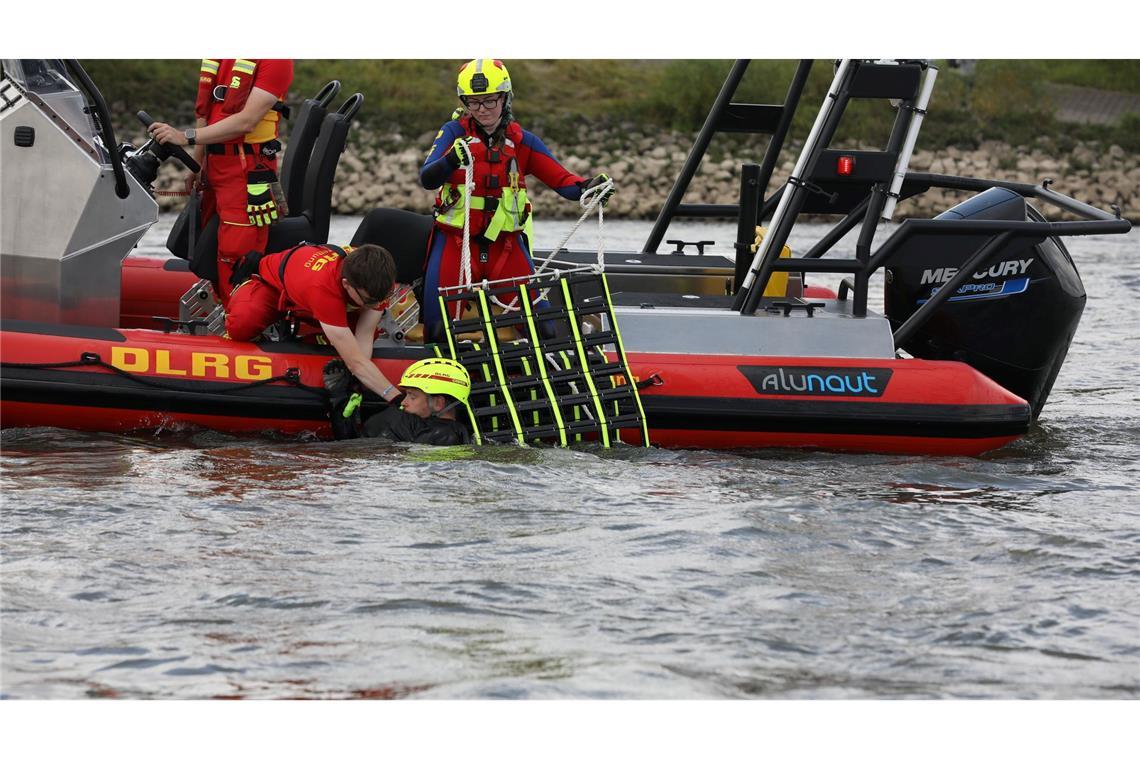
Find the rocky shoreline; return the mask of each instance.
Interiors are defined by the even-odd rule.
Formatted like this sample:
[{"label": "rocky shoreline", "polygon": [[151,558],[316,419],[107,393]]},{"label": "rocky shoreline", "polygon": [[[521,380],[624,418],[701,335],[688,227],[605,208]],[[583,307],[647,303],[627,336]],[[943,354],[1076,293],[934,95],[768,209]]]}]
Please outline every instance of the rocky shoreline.
[{"label": "rocky shoreline", "polygon": [[[911,162],[910,170],[1031,183],[1053,178],[1053,189],[1105,210],[1115,203],[1127,219],[1140,222],[1140,160],[1118,146],[1086,143],[1066,152],[1055,149],[1047,138],[1028,148],[989,141],[973,150],[950,148],[940,151],[916,150]],[[589,139],[562,143],[552,140],[546,144],[568,169],[587,177],[604,170],[614,177],[618,192],[607,208],[608,217],[649,220],[655,218],[686,157],[694,136],[680,133],[646,135],[632,128],[589,132]],[[434,134],[408,139],[358,128],[354,129],[338,168],[333,197],[333,213],[355,215],[379,206],[428,211],[435,196],[418,184],[418,171]],[[685,195],[685,203],[735,203],[739,190],[740,160],[714,154],[707,155]],[[960,192],[934,190],[898,205],[897,218],[915,217],[928,218],[969,196]],[[539,217],[564,218],[577,216],[578,205],[567,203],[537,182],[531,193]],[[180,171],[171,161],[164,165],[156,186],[160,190],[180,190]],[[799,145],[787,147],[771,185],[776,188],[790,175]],[[175,196],[159,196],[162,210],[177,210],[185,200]],[[1038,208],[1052,220],[1076,218],[1048,207]],[[763,145],[750,144],[746,152],[759,162]]]}]

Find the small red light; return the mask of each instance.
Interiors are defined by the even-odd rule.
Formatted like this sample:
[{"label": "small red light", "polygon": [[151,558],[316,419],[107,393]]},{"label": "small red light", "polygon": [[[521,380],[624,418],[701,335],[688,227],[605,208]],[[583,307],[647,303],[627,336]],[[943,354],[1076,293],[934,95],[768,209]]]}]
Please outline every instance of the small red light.
[{"label": "small red light", "polygon": [[855,160],[853,156],[840,156],[837,161],[837,165],[836,170],[838,175],[843,176],[849,176],[853,174]]}]

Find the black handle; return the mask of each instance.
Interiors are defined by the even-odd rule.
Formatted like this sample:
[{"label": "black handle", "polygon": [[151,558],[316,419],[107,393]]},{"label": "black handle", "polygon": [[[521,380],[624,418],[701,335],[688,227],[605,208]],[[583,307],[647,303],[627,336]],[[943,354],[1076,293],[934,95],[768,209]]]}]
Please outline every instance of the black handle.
[{"label": "black handle", "polygon": [[104,145],[111,157],[111,164],[115,179],[115,187],[116,195],[121,199],[127,198],[130,193],[130,188],[127,182],[122,160],[119,154],[109,111],[105,101],[97,88],[77,60],[73,59],[67,59],[65,65],[93,104],[97,114]]},{"label": "black handle", "polygon": [[670,253],[675,254],[683,254],[685,246],[696,246],[699,255],[704,255],[705,246],[715,244],[715,241],[707,240],[689,242],[676,239],[666,240],[667,244],[671,244],[676,246],[675,250]]},{"label": "black handle", "polygon": [[328,105],[339,92],[341,87],[340,80],[332,80],[325,85],[318,93],[315,98],[318,104],[323,108],[327,108]]},{"label": "black handle", "polygon": [[[163,151],[167,154],[173,156],[181,162],[187,169],[196,174],[201,172],[201,167],[196,160],[189,155],[182,147],[174,144],[162,144],[154,141],[159,153]],[[140,110],[136,115],[137,117],[147,129],[154,123],[154,119],[145,112]]]},{"label": "black handle", "polygon": [[344,102],[338,110],[338,113],[344,116],[346,120],[352,120],[363,102],[364,96],[360,93],[355,93]]}]

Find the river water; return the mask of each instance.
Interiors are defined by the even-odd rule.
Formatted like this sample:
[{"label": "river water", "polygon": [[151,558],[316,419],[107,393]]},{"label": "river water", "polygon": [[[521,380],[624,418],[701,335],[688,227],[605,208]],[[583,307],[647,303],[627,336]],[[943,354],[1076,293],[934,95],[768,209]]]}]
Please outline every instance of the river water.
[{"label": "river water", "polygon": [[[2,592],[0,696],[8,698],[776,698],[1137,698],[1140,694],[1140,420],[1136,384],[1140,346],[1140,233],[1128,237],[1073,239],[1069,244],[1090,292],[1085,317],[1040,423],[1026,439],[980,458],[934,458],[779,451],[738,452],[516,448],[440,448],[367,442],[244,440],[202,431],[129,436],[81,434],[52,429],[2,431]],[[714,251],[731,251],[732,225],[678,224],[669,236],[719,241]],[[607,246],[637,249],[649,230],[644,223],[606,223]],[[541,246],[559,241],[568,223],[539,227]],[[140,245],[141,252],[160,251],[167,218]],[[330,239],[348,241],[357,219],[338,218]],[[799,251],[822,232],[810,226],[791,242]],[[586,231],[571,246],[590,245]]]}]

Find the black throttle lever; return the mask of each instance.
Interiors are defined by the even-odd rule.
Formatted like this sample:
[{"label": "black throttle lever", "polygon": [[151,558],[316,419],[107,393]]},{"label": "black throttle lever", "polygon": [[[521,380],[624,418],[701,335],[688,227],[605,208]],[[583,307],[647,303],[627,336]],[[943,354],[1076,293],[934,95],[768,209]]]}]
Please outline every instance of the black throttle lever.
[{"label": "black throttle lever", "polygon": [[[201,165],[180,146],[173,144],[164,144],[160,143],[152,137],[139,151],[149,150],[164,160],[172,156],[178,160],[185,167],[196,175],[201,172]],[[148,130],[155,121],[144,111],[137,111],[137,117]]]}]

